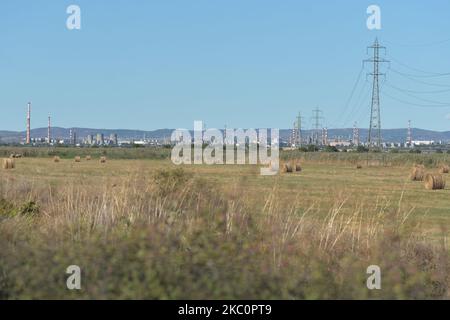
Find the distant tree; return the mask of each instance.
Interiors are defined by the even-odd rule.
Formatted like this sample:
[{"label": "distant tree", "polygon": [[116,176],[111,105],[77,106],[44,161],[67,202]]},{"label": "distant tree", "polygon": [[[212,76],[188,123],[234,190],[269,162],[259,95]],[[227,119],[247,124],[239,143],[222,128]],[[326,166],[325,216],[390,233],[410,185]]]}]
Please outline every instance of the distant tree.
[{"label": "distant tree", "polygon": [[440,149],[438,149],[437,148],[436,153],[441,154],[444,152]]},{"label": "distant tree", "polygon": [[447,154],[450,154],[450,150],[447,150]]},{"label": "distant tree", "polygon": [[308,152],[308,149],[305,147],[300,147],[298,150],[301,152]]},{"label": "distant tree", "polygon": [[366,153],[370,150],[364,146],[360,145],[359,145],[356,150],[356,152],[361,153]]},{"label": "distant tree", "polygon": [[390,153],[395,153],[396,154],[400,152],[399,149],[395,148],[393,149],[392,150],[391,148]]},{"label": "distant tree", "polygon": [[326,146],[324,149],[325,152],[338,152],[340,151],[336,148],[338,147],[332,146]]},{"label": "distant tree", "polygon": [[408,152],[411,153],[419,154],[423,152],[419,149],[415,148],[416,149],[412,149]]},{"label": "distant tree", "polygon": [[307,152],[314,152],[318,151],[318,147],[315,145],[311,144],[307,146]]}]

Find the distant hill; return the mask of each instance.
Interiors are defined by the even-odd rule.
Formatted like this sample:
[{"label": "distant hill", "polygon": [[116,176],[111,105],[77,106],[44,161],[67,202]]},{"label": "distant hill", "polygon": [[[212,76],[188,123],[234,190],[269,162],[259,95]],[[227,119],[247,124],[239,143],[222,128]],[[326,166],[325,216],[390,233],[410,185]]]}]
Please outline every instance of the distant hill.
[{"label": "distant hill", "polygon": [[[104,129],[82,128],[69,128],[53,127],[51,132],[52,138],[63,139],[68,139],[70,136],[70,129],[74,130],[76,133],[78,138],[84,138],[91,135],[95,136],[102,133],[106,138],[111,134],[117,134],[120,139],[143,139],[144,137],[148,139],[159,139],[170,138],[173,129],[162,129],[150,131],[123,129]],[[26,136],[26,132],[0,131],[0,138],[2,142],[16,142],[23,141]],[[43,138],[47,137],[47,128],[37,128],[31,130],[31,136],[34,138]]]},{"label": "distant hill", "polygon": [[[416,128],[412,128],[412,134],[413,140],[429,140],[450,142],[450,131],[443,132],[421,129]],[[385,129],[381,130],[383,141],[399,143],[401,142],[405,142],[407,138],[407,128],[401,128],[399,129]],[[339,137],[345,140],[351,139],[353,132],[353,128],[348,128],[344,129],[328,129],[328,138],[331,139],[337,138]],[[367,141],[368,137],[368,129],[359,129],[360,141]],[[291,130],[282,130],[279,135],[284,139],[288,139],[291,134]],[[306,131],[302,131],[303,137],[307,137],[311,135],[311,131],[307,130]]]},{"label": "distant hill", "polygon": [[[117,134],[120,139],[143,139],[144,137],[148,139],[161,139],[170,138],[174,129],[162,129],[150,131],[123,129],[104,129],[82,128],[72,128],[77,134],[78,138],[84,138],[89,135],[96,135],[101,132],[107,137],[113,133]],[[413,140],[429,140],[450,142],[450,131],[443,132],[412,128]],[[407,128],[401,128],[399,129],[383,129],[382,132],[383,141],[394,142],[406,142]],[[5,142],[10,143],[24,141],[26,134],[24,131],[20,132],[10,131],[0,131],[0,142]],[[340,138],[346,140],[351,139],[353,131],[352,127],[343,129],[328,129],[328,136],[329,140]],[[68,139],[70,136],[70,128],[53,127],[52,130],[52,137],[62,139]],[[45,138],[47,135],[47,128],[38,128],[30,130],[33,138]],[[291,129],[280,129],[280,138],[285,141],[289,140],[291,133]],[[360,141],[366,141],[368,136],[368,129],[360,129]],[[306,130],[302,132],[304,138],[311,136],[312,130]]]}]

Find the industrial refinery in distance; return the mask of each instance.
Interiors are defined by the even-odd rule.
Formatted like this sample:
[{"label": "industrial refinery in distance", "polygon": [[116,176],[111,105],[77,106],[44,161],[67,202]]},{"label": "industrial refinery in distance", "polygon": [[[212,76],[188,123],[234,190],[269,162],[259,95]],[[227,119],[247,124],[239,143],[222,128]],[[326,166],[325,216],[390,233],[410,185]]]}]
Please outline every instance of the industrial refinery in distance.
[{"label": "industrial refinery in distance", "polygon": [[[70,128],[52,127],[52,116],[48,116],[47,127],[39,127],[32,130],[32,103],[28,102],[26,111],[26,132],[0,131],[0,144],[8,145],[41,146],[66,146],[89,147],[157,147],[171,144],[170,137],[173,129],[161,129],[152,131],[121,129],[99,129],[74,127]],[[320,126],[324,118],[321,109],[315,108],[312,112],[311,123],[305,129],[303,118],[300,113],[296,116],[292,129],[280,129],[280,146],[286,149],[302,149],[306,151],[323,150],[352,151],[369,147],[368,140],[369,130],[358,126],[356,121],[352,128],[339,128],[331,129]],[[393,129],[381,129],[381,146],[384,151],[390,151],[398,149],[432,152],[450,151],[450,131],[442,132],[413,128],[409,120],[407,128]]]},{"label": "industrial refinery in distance", "polygon": [[148,139],[145,133],[137,130],[116,130],[123,133],[122,137],[114,130],[105,129],[69,128],[52,127],[52,118],[49,114],[47,128],[42,128],[32,129],[32,103],[28,102],[27,106],[26,121],[26,130],[24,135],[22,132],[0,131],[0,144],[13,145],[36,146],[76,146],[80,147],[85,146],[99,147],[138,146],[156,146],[170,143],[168,137],[158,138],[151,138],[151,133]]}]

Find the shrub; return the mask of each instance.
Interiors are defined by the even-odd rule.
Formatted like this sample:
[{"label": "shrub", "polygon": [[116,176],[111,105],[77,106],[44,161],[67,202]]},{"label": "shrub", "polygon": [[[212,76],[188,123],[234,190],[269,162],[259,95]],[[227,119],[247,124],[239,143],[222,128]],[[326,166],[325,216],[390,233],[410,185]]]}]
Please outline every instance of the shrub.
[{"label": "shrub", "polygon": [[360,145],[356,148],[356,152],[361,153],[365,153],[369,152],[369,149],[367,147]]},{"label": "shrub", "polygon": [[326,146],[324,149],[325,152],[338,152],[340,151],[336,148],[338,147],[332,146]]}]

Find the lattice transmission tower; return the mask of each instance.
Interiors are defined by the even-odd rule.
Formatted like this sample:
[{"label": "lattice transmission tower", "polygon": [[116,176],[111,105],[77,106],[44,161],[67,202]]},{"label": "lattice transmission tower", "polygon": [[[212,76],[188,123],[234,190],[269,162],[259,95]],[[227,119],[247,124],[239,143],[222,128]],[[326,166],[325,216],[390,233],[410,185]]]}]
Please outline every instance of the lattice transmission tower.
[{"label": "lattice transmission tower", "polygon": [[380,58],[380,50],[386,50],[386,47],[380,46],[376,38],[373,45],[367,48],[367,50],[373,50],[373,55],[370,59],[364,60],[364,63],[369,62],[373,63],[373,72],[367,74],[373,77],[372,96],[371,106],[370,121],[369,131],[368,138],[368,142],[369,148],[374,146],[379,149],[382,145],[381,128],[380,94],[379,79],[380,76],[385,76],[385,74],[380,72],[380,63],[387,63],[390,61]]},{"label": "lattice transmission tower", "polygon": [[359,146],[360,142],[359,129],[357,125],[357,121],[356,123],[355,121],[353,129],[353,134],[352,141],[355,146]]},{"label": "lattice transmission tower", "polygon": [[300,111],[294,123],[293,122],[293,127],[290,140],[291,146],[293,148],[298,148],[302,146],[302,117]]},{"label": "lattice transmission tower", "polygon": [[324,119],[322,115],[324,113],[318,108],[317,108],[313,110],[313,114],[312,118],[313,122],[313,135],[312,139],[313,144],[318,145],[319,145],[319,137],[321,130],[322,127],[321,122]]}]

